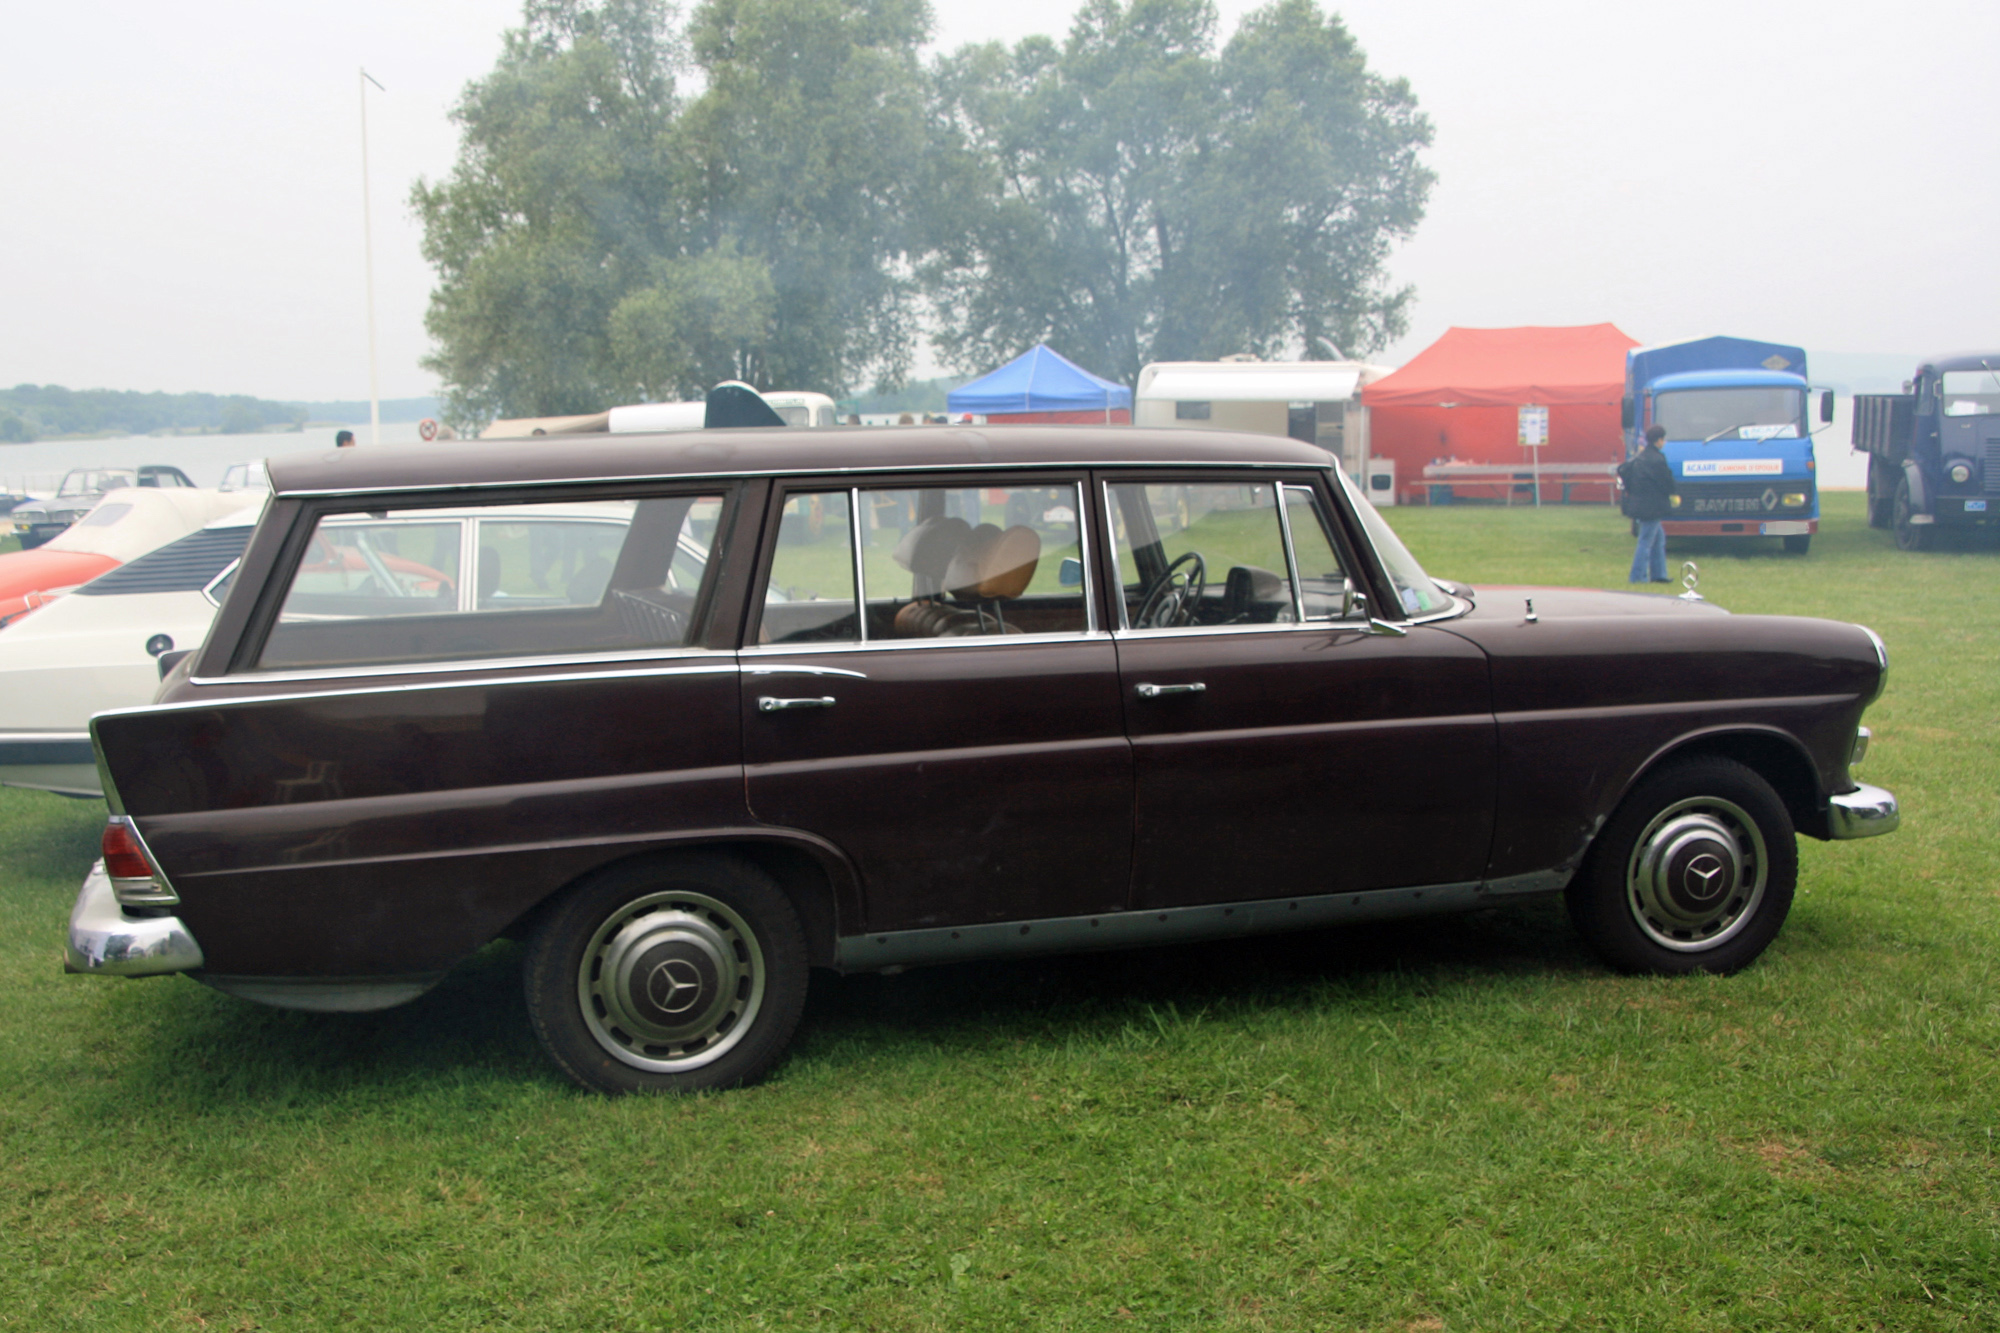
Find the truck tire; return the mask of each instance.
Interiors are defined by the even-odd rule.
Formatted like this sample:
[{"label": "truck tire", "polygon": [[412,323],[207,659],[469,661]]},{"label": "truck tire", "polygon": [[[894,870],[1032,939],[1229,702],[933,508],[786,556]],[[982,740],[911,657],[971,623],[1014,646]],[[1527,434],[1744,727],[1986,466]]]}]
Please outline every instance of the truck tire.
[{"label": "truck tire", "polygon": [[1893,486],[1886,483],[1882,475],[1885,470],[1872,455],[1869,462],[1867,489],[1867,519],[1869,527],[1881,530],[1890,530],[1893,524]]},{"label": "truck tire", "polygon": [[1804,555],[1808,553],[1812,539],[1811,534],[1786,536],[1782,538],[1784,550],[1790,554]]},{"label": "truck tire", "polygon": [[1931,525],[1919,525],[1912,522],[1912,508],[1908,478],[1899,478],[1894,492],[1892,521],[1895,545],[1901,550],[1914,552],[1932,549],[1935,533]]}]

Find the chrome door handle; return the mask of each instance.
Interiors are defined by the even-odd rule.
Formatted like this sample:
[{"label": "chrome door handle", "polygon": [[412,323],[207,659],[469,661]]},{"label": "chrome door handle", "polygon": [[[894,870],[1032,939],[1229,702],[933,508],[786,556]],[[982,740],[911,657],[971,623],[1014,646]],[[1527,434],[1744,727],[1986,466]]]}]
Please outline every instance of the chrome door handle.
[{"label": "chrome door handle", "polygon": [[759,712],[768,713],[806,709],[820,709],[833,707],[837,700],[832,696],[783,698],[761,696],[756,700]]},{"label": "chrome door handle", "polygon": [[1200,694],[1205,692],[1206,686],[1202,681],[1178,684],[1162,685],[1150,683],[1141,683],[1135,686],[1135,691],[1140,698],[1151,699],[1169,695]]}]

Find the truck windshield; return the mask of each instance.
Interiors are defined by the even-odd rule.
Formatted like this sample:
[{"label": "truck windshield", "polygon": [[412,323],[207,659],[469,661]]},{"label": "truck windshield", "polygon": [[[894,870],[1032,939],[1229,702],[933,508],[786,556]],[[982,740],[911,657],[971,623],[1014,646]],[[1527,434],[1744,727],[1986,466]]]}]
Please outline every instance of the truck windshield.
[{"label": "truck windshield", "polygon": [[1992,370],[1947,371],[1942,374],[1940,397],[1943,413],[1948,416],[1963,416],[2000,414],[2000,373]]},{"label": "truck windshield", "polygon": [[1659,394],[1654,401],[1654,423],[1664,427],[1670,440],[1794,438],[1802,434],[1803,389],[1773,386],[1678,390]]}]

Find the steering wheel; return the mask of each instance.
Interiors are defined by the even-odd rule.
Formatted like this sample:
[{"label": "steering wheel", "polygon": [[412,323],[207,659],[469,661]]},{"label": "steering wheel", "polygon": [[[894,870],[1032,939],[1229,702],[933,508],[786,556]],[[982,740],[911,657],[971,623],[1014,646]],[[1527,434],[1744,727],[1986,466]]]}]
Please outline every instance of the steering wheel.
[{"label": "steering wheel", "polygon": [[[1170,628],[1193,623],[1195,610],[1206,587],[1206,564],[1198,551],[1189,550],[1173,560],[1147,590],[1133,623],[1136,628]],[[1189,566],[1183,582],[1177,585],[1174,581],[1175,575],[1183,566]]]}]

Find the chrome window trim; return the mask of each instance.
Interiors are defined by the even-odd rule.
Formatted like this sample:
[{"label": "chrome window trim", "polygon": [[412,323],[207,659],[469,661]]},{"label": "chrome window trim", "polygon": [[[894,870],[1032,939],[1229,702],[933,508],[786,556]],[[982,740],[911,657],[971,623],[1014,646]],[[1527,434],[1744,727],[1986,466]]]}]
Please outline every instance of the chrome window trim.
[{"label": "chrome window trim", "polygon": [[568,666],[625,661],[660,662],[729,655],[734,650],[676,647],[651,652],[646,650],[616,649],[592,653],[538,655],[529,657],[455,659],[435,662],[301,668],[277,671],[247,671],[215,676],[190,676],[189,684],[202,687],[239,684],[287,683],[414,675],[433,675],[466,672],[516,671],[539,666]]},{"label": "chrome window trim", "polygon": [[1133,631],[1129,621],[1130,608],[1126,604],[1123,594],[1124,583],[1116,545],[1115,525],[1112,521],[1114,498],[1112,492],[1113,480],[1106,476],[1100,481],[1102,509],[1106,519],[1106,548],[1109,560],[1118,611],[1115,625],[1110,627],[1112,634],[1120,637]]},{"label": "chrome window trim", "polygon": [[[653,677],[736,674],[740,669],[731,652],[726,660],[695,666],[658,668],[639,667],[626,670],[518,675],[438,682],[420,682],[291,693],[249,694],[202,700],[184,700],[102,711],[91,716],[91,737],[96,740],[98,722],[105,719],[263,703],[291,703],[412,692]],[[228,680],[241,683],[245,677],[232,677]]]},{"label": "chrome window trim", "polygon": [[213,606],[219,609],[221,604],[221,598],[215,594],[214,589],[232,576],[241,565],[241,556],[233,560],[213,578],[200,589],[201,596]]},{"label": "chrome window trim", "polygon": [[996,647],[1001,645],[1107,641],[1112,637],[1103,631],[1066,631],[1041,634],[1006,634],[907,639],[746,645],[740,652],[743,657],[793,656],[809,654],[894,651],[898,652],[934,648]]},{"label": "chrome window trim", "polygon": [[919,475],[944,472],[972,472],[1172,469],[1227,470],[1308,470],[1314,465],[1300,460],[1195,460],[1183,459],[1083,460],[1074,459],[1050,460],[890,464],[842,467],[741,469],[707,472],[650,472],[634,474],[486,481],[474,483],[455,482],[276,491],[273,495],[288,499],[322,499],[370,495],[391,496],[586,485],[674,484],[759,478],[795,478],[805,482],[813,478],[883,475]]},{"label": "chrome window trim", "polygon": [[[857,643],[865,645],[868,641],[868,633],[866,609],[867,605],[859,499],[860,487],[849,487],[847,491],[850,510],[850,558],[854,578],[855,608],[857,623]],[[759,619],[761,626],[762,611],[760,607]],[[765,600],[768,606],[768,589]]]},{"label": "chrome window trim", "polygon": [[[1300,572],[1295,553],[1292,529],[1287,511],[1286,492],[1288,488],[1282,481],[1276,485],[1274,498],[1278,514],[1294,612],[1294,623],[1305,623]],[[1310,501],[1310,491],[1306,492]]]}]

